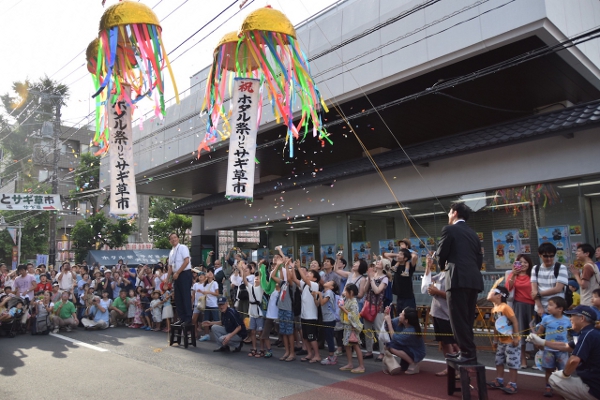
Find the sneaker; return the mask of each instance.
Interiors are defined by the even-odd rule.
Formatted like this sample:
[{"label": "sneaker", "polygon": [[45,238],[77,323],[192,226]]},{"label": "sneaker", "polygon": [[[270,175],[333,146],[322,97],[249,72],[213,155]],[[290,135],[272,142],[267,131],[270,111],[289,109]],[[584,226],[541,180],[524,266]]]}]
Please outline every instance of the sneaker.
[{"label": "sneaker", "polygon": [[321,363],[323,365],[336,365],[337,363],[337,358],[334,354],[334,356],[330,356],[322,360]]},{"label": "sneaker", "polygon": [[200,342],[209,341],[210,339],[210,335],[206,334],[202,336],[199,339]]},{"label": "sneaker", "polygon": [[336,357],[341,356],[345,353],[341,350],[336,350],[334,354]]},{"label": "sneaker", "polygon": [[410,276],[409,275],[409,273],[405,271],[404,270],[401,274],[401,276],[406,277]]},{"label": "sneaker", "polygon": [[548,385],[547,385],[544,392],[543,396],[546,397],[553,397],[553,392],[552,388]]},{"label": "sneaker", "polygon": [[495,380],[491,382],[487,382],[487,386],[492,389],[501,389],[504,387],[503,380],[496,378]]},{"label": "sneaker", "polygon": [[110,328],[114,328],[115,326],[116,325],[112,324],[108,327]]},{"label": "sneaker", "polygon": [[65,330],[67,331],[65,332],[71,332],[72,330],[72,328],[67,326]]},{"label": "sneaker", "polygon": [[56,334],[59,332],[59,328],[57,326],[55,329],[54,327],[53,333]]}]

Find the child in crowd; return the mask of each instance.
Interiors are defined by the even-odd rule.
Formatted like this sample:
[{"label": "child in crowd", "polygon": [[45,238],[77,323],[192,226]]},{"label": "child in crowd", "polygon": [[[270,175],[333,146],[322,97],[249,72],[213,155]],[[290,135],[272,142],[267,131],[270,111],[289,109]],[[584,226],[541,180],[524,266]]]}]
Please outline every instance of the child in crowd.
[{"label": "child in crowd", "polygon": [[151,311],[149,311],[150,305],[150,300],[148,297],[148,290],[143,287],[140,291],[140,300],[142,311],[142,315],[143,325],[141,329],[148,331],[152,330],[152,325],[151,321],[152,315]]},{"label": "child in crowd", "polygon": [[150,302],[150,306],[146,311],[151,313],[154,326],[152,330],[156,332],[160,331],[160,327],[162,320],[162,307],[163,301],[160,300],[161,292],[158,290],[154,290],[152,293],[152,301]]},{"label": "child in crowd", "polygon": [[265,321],[261,338],[261,344],[265,350],[264,358],[272,358],[272,353],[270,336],[271,332],[275,326],[275,321],[278,317],[278,309],[277,302],[279,297],[279,293],[280,289],[279,284],[276,284],[275,290],[270,295],[268,303],[265,317]]},{"label": "child in crowd", "polygon": [[130,289],[128,293],[127,301],[128,309],[128,324],[127,326],[131,327],[134,323],[134,318],[136,314],[136,300],[135,293],[133,289]]},{"label": "child in crowd", "polygon": [[[264,315],[261,306],[262,304],[263,290],[260,283],[260,271],[256,271],[256,278],[249,288],[249,299],[250,303],[249,310],[250,324],[248,333],[251,337],[252,349],[248,355],[251,357],[261,358],[265,354],[263,345],[265,343],[260,339],[260,350],[257,350],[257,336],[262,336],[264,325]],[[247,271],[243,271],[242,276],[245,280]]]},{"label": "child in crowd", "polygon": [[[344,326],[343,344],[345,345],[348,363],[340,368],[341,371],[349,371],[353,373],[364,373],[365,371],[362,354],[360,347],[361,342],[360,338],[360,334],[363,328],[360,318],[356,297],[358,294],[358,287],[354,284],[346,284],[344,292],[344,301],[340,301],[339,308],[345,315],[342,319]],[[353,365],[352,353],[353,349],[356,352],[359,366],[355,369]]]},{"label": "child in crowd", "polygon": [[[571,323],[569,317],[562,315],[567,307],[567,303],[565,299],[558,296],[554,296],[549,299],[547,309],[548,314],[543,317],[537,331],[538,336],[545,333],[545,341],[568,343],[567,332],[571,327]],[[568,353],[555,350],[545,347],[543,352],[542,361],[542,366],[545,370],[546,386],[544,396],[549,397],[553,396],[552,390],[548,382],[551,374],[556,370],[564,370],[569,357]]]},{"label": "child in crowd", "polygon": [[568,284],[569,288],[573,294],[573,302],[570,308],[568,309],[573,309],[577,306],[580,305],[580,294],[576,292],[578,292],[580,288],[580,287],[578,283],[575,279],[569,279]]},{"label": "child in crowd", "polygon": [[18,317],[22,316],[23,312],[23,303],[19,303],[14,306],[15,307],[10,308],[9,313],[10,316],[14,318],[18,318]]},{"label": "child in crowd", "polygon": [[336,319],[340,317],[336,314],[336,294],[339,294],[339,286],[337,282],[333,280],[323,283],[323,293],[316,292],[316,300],[320,305],[322,309],[322,324],[326,326],[322,328],[328,348],[329,353],[328,357],[321,361],[321,365],[333,365],[337,364],[337,357],[335,354],[336,349],[334,335],[334,328],[336,324]]},{"label": "child in crowd", "polygon": [[281,259],[277,254],[272,262],[276,265],[271,274],[271,278],[277,282],[280,290],[278,295],[276,304],[278,308],[279,332],[283,338],[283,342],[285,349],[285,353],[279,360],[288,362],[296,360],[296,356],[294,342],[294,317],[292,299],[295,289],[295,285],[286,278],[294,272],[290,258]]},{"label": "child in crowd", "polygon": [[173,310],[171,300],[172,295],[170,290],[165,290],[161,298],[163,302],[162,313],[162,320],[166,321],[166,328],[162,331],[166,332],[170,332],[170,320],[173,316]]},{"label": "child in crowd", "polygon": [[141,287],[137,287],[136,292],[137,294],[135,298],[134,303],[136,307],[133,323],[130,327],[133,328],[143,328],[144,326],[144,317],[143,315],[144,313],[141,301],[142,297],[141,293],[142,289]]},{"label": "child in crowd", "polygon": [[[496,353],[496,357],[495,361],[496,365],[497,377],[494,381],[488,382],[488,386],[493,389],[500,389],[509,394],[513,394],[517,393],[517,371],[520,366],[521,351],[520,347],[519,326],[513,310],[506,302],[509,294],[508,290],[503,286],[499,286],[495,288],[492,288],[488,294],[487,299],[494,304],[492,311],[493,318],[496,323],[493,348],[495,346]],[[504,384],[504,366],[505,362],[509,369],[510,382]]]}]

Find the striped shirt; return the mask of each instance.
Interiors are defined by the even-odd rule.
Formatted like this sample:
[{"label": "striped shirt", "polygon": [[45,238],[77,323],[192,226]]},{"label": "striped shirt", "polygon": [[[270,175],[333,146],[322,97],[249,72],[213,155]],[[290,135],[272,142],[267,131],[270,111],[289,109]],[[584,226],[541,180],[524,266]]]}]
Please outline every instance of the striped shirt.
[{"label": "striped shirt", "polygon": [[[557,282],[568,286],[568,271],[566,265],[561,265],[559,271],[558,280],[554,274],[554,263],[551,267],[545,267],[544,265],[534,266],[531,276],[531,283],[538,283],[538,292],[546,291],[555,287]],[[544,310],[547,310],[548,301],[551,297],[558,296],[564,298],[564,291],[548,296],[542,296],[541,300]],[[539,268],[539,271],[536,277],[536,269]],[[536,312],[537,310],[537,304],[536,306]]]}]

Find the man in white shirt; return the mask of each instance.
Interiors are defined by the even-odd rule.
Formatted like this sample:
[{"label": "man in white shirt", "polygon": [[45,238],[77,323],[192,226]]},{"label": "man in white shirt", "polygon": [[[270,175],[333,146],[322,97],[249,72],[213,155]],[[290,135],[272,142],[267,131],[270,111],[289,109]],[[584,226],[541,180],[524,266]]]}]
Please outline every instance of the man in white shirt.
[{"label": "man in white shirt", "polygon": [[56,280],[59,284],[60,291],[72,291],[74,287],[74,282],[76,282],[76,274],[71,270],[71,266],[69,262],[64,262],[60,268],[60,272],[56,275]]},{"label": "man in white shirt", "polygon": [[186,246],[179,243],[179,238],[177,233],[171,233],[169,237],[170,242],[173,247],[169,255],[168,263],[173,273],[173,284],[175,292],[175,299],[176,309],[179,321],[174,324],[192,325],[192,311],[191,298],[192,276],[189,250]]}]

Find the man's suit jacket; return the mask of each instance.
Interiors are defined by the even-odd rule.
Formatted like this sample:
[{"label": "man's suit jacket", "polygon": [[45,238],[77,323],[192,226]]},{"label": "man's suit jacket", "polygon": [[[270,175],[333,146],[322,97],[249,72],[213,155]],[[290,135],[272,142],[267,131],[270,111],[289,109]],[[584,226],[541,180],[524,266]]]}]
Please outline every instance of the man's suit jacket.
[{"label": "man's suit jacket", "polygon": [[484,288],[481,270],[483,256],[481,252],[481,243],[476,233],[464,222],[460,221],[455,224],[446,226],[442,229],[441,238],[437,252],[439,264],[442,269],[446,268],[447,275],[451,279],[446,279],[446,290],[461,288],[465,288],[476,289],[481,292]]}]

